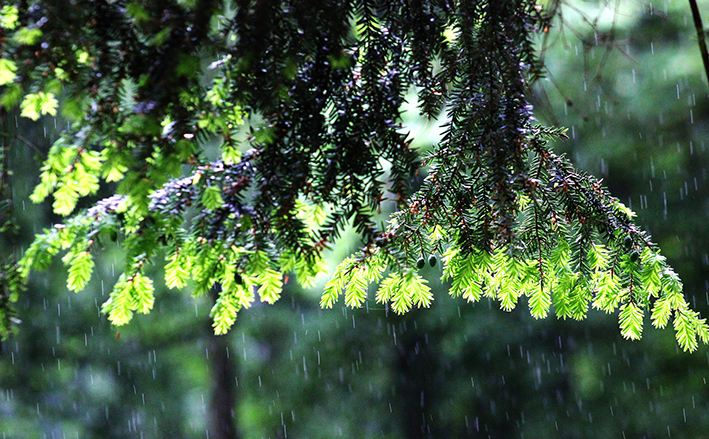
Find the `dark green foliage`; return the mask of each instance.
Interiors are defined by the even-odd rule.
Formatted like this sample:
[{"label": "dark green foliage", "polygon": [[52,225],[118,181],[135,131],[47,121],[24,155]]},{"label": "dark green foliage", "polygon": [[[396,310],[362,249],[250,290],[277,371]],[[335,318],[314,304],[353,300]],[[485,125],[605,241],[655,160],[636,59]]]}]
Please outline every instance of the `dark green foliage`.
[{"label": "dark green foliage", "polygon": [[[0,102],[32,119],[61,112],[71,123],[44,161],[42,178],[31,199],[38,203],[53,194],[55,213],[70,216],[81,198],[95,194],[104,182],[120,182],[115,194],[38,237],[20,262],[19,274],[24,278],[62,250],[68,250],[62,261],[69,267],[69,289],[81,290],[94,269],[91,253],[103,236],[121,235],[127,266],[103,308],[115,324],[127,323],[135,312],[148,313],[153,305],[153,286],[144,269],[164,248],[167,252],[166,283],[175,288],[194,281],[194,295],[203,295],[217,283],[223,288],[212,310],[216,332],[227,332],[240,309],[252,305],[257,290],[261,300],[271,303],[279,298],[284,274],[293,271],[302,285],[310,282],[323,269],[323,253],[350,223],[362,237],[362,251],[342,262],[326,287],[321,304],[330,308],[342,293],[348,306],[362,306],[371,283],[381,283],[374,299],[401,313],[415,306],[427,307],[434,300],[426,281],[413,270],[425,267],[425,254],[441,254],[444,278],[452,279],[451,293],[473,301],[483,296],[499,300],[502,308],[509,311],[526,295],[532,316],[545,317],[553,304],[558,317],[585,318],[589,305],[610,312],[620,308],[620,330],[627,338],[640,338],[644,309],[651,312],[654,325],[662,327],[673,317],[680,346],[691,351],[709,338],[709,329],[681,296],[681,283],[647,235],[632,222],[633,214],[590,176],[578,172],[546,142],[565,137],[564,130],[536,125],[527,97],[529,82],[542,74],[531,39],[551,18],[531,0],[454,2],[440,1],[316,1],[304,3],[256,1],[227,4],[211,0],[177,1],[81,1],[73,3],[46,1],[3,8],[0,84],[6,85]],[[432,118],[446,111],[445,133],[421,164],[401,124],[402,105],[409,90],[417,90],[420,113]],[[397,208],[386,227],[378,227],[374,219],[381,209],[395,203]],[[217,143],[222,157],[208,160],[207,145]],[[410,186],[413,175],[427,174],[420,188]]]}]

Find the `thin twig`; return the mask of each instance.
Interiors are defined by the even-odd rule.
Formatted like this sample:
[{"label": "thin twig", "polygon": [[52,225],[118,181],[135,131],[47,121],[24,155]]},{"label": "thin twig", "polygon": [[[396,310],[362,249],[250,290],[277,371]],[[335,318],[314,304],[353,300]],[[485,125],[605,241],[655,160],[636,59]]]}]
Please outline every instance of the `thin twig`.
[{"label": "thin twig", "polygon": [[20,141],[26,145],[41,157],[43,158],[41,159],[46,159],[46,157],[44,153],[34,144],[19,134],[15,134],[15,137]]},{"label": "thin twig", "polygon": [[707,78],[709,84],[709,54],[707,49],[706,38],[703,26],[700,12],[697,5],[696,0],[689,0],[690,5],[698,38],[699,46]]}]

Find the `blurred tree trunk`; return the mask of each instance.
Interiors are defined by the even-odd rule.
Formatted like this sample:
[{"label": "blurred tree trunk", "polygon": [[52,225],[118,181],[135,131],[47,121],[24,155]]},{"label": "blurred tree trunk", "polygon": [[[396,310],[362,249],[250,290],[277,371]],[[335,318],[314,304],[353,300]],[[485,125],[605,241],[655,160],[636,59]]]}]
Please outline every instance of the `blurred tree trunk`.
[{"label": "blurred tree trunk", "polygon": [[[236,396],[235,366],[230,355],[229,344],[229,335],[214,335],[210,319],[209,334],[209,357],[212,379],[212,389],[210,407],[210,414],[209,437],[213,439],[238,439],[235,414]],[[215,286],[211,291],[214,301],[218,298],[220,288]]]},{"label": "blurred tree trunk", "polygon": [[429,354],[424,337],[419,331],[411,327],[407,328],[407,322],[411,323],[415,317],[393,315],[390,321],[396,329],[397,335],[396,347],[398,352],[396,364],[396,393],[401,404],[403,411],[401,418],[403,436],[407,439],[428,439],[440,436],[433,425],[429,424],[430,418],[427,410],[431,405],[432,390],[429,385],[432,370],[437,370],[436,357]]},{"label": "blurred tree trunk", "polygon": [[[12,332],[13,323],[12,322],[15,311],[11,298],[11,278],[15,269],[17,247],[16,242],[18,228],[14,218],[13,205],[13,192],[11,183],[10,152],[13,139],[11,131],[10,116],[4,107],[0,107],[0,333],[7,334]],[[4,352],[0,343],[0,356]]]},{"label": "blurred tree trunk", "polygon": [[[0,230],[3,230],[6,222],[6,212],[11,202],[11,192],[9,184],[8,160],[10,137],[7,113],[4,107],[0,107]],[[0,272],[0,281],[4,281],[6,275],[5,270],[5,255],[10,255],[10,250],[7,246],[5,240],[5,233],[0,232]],[[5,282],[0,282],[0,310],[4,310],[8,309],[8,305],[9,295],[5,287]],[[0,357],[3,353],[3,344],[0,342]]]}]

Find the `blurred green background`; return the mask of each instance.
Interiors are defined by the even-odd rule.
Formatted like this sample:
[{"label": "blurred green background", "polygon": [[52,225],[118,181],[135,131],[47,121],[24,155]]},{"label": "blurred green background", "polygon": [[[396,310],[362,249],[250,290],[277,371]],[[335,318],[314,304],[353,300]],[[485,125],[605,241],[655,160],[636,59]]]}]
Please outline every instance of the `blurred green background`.
[{"label": "blurred green background", "polygon": [[[136,317],[128,327],[112,328],[98,310],[116,278],[113,267],[123,264],[120,247],[108,247],[97,261],[96,274],[88,290],[76,295],[65,289],[66,274],[59,261],[50,270],[35,275],[19,304],[20,335],[2,343],[0,362],[0,433],[3,438],[208,438],[215,383],[233,380],[237,403],[231,409],[241,438],[624,438],[709,438],[709,350],[704,345],[692,355],[678,351],[672,330],[654,330],[648,320],[642,342],[624,341],[619,334],[616,316],[594,311],[583,322],[532,319],[523,306],[508,314],[487,301],[475,304],[447,297],[447,287],[437,282],[441,268],[425,268],[437,298],[432,308],[398,317],[370,300],[366,309],[319,309],[319,288],[304,291],[290,280],[279,303],[243,310],[230,334],[217,340],[210,333],[209,301],[165,289],[156,275],[157,303],[152,315]],[[638,222],[648,230],[683,279],[690,303],[705,316],[709,316],[709,94],[688,2],[569,1],[538,43],[550,74],[535,85],[532,99],[539,122],[568,127],[571,139],[556,146],[583,169],[601,178],[614,194],[638,213]],[[19,247],[27,247],[34,233],[61,219],[27,199],[38,179],[38,159],[60,132],[63,121],[46,118],[35,124],[9,115],[10,131],[21,136],[12,146],[13,194],[21,230]],[[406,122],[420,137],[419,148],[428,148],[437,130],[412,116]],[[333,265],[358,243],[350,234],[331,255]],[[706,24],[709,20],[709,1],[698,2]]]}]

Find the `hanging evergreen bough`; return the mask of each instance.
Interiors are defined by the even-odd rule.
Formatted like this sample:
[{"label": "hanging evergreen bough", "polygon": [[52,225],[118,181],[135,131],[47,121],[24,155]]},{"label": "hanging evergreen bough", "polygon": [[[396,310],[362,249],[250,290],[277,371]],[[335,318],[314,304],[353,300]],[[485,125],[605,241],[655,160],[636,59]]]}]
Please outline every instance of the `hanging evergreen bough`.
[{"label": "hanging evergreen bough", "polygon": [[[619,309],[620,331],[627,339],[641,338],[645,312],[657,328],[673,322],[680,347],[692,351],[709,338],[709,326],[687,304],[678,278],[646,234],[633,223],[633,213],[610,195],[595,178],[576,171],[565,158],[554,154],[547,141],[565,136],[563,130],[537,126],[525,96],[529,82],[542,74],[531,38],[552,19],[531,0],[487,1],[404,0],[279,2],[262,0],[225,5],[215,0],[106,1],[78,0],[72,3],[46,0],[2,7],[0,26],[2,105],[32,119],[61,113],[72,124],[50,150],[32,200],[38,203],[53,195],[55,212],[68,217],[65,222],[39,235],[17,265],[16,292],[32,270],[43,268],[62,251],[70,290],[82,290],[92,276],[94,251],[105,240],[121,240],[127,264],[103,309],[114,324],[126,324],[135,312],[148,313],[154,304],[153,287],[144,265],[166,253],[165,281],[172,289],[192,284],[196,296],[220,286],[219,296],[211,311],[216,333],[226,333],[240,311],[259,299],[272,304],[280,297],[284,275],[292,271],[305,286],[324,270],[323,253],[350,223],[362,237],[362,249],[342,262],[325,288],[321,305],[330,308],[343,296],[346,306],[362,307],[371,284],[379,285],[373,298],[400,313],[432,304],[433,294],[417,270],[440,261],[452,295],[475,301],[488,297],[510,312],[524,296],[534,318],[546,317],[553,308],[559,318],[584,319],[590,306],[611,313]],[[415,86],[421,114],[436,118],[444,108],[446,121],[443,138],[422,162],[399,124],[405,95]],[[116,194],[76,213],[76,203],[111,182],[118,182]],[[398,205],[384,230],[377,229],[375,216],[390,198]],[[222,158],[209,163],[204,150],[206,143],[219,143]],[[420,188],[411,187],[412,176],[424,169],[427,174]]]}]

